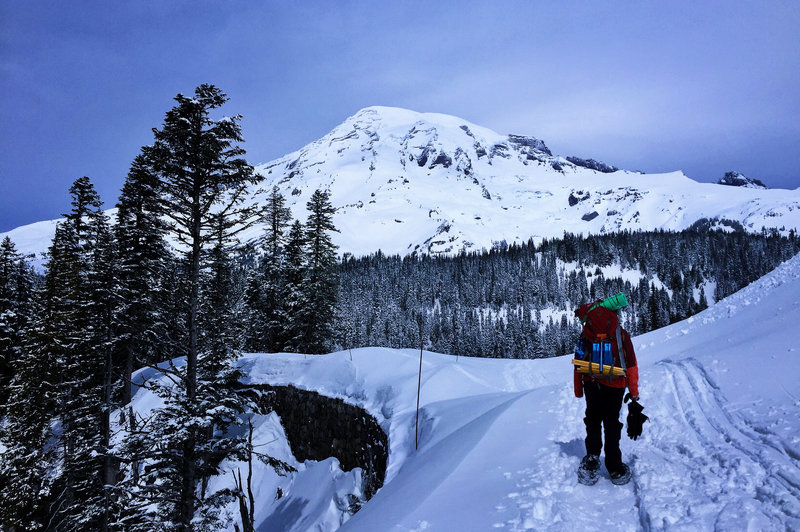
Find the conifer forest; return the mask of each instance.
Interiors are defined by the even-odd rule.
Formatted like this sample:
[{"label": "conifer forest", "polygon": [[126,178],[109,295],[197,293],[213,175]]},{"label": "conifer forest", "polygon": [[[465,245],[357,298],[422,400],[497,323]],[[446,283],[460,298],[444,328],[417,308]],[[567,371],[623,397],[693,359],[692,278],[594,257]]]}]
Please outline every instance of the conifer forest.
[{"label": "conifer forest", "polygon": [[[43,272],[33,269],[8,237],[0,243],[0,439],[0,527],[4,530],[152,530],[156,521],[163,530],[214,530],[219,507],[237,498],[247,507],[241,483],[213,492],[208,483],[226,457],[252,458],[254,450],[241,423],[253,394],[242,388],[236,360],[238,352],[290,352],[316,354],[365,346],[423,348],[442,353],[485,357],[538,358],[570,354],[580,330],[572,312],[579,304],[624,291],[631,305],[623,311],[623,326],[635,335],[687,318],[754,281],[800,251],[800,241],[794,231],[785,236],[776,231],[753,234],[728,221],[727,231],[712,230],[710,221],[701,221],[683,232],[626,232],[593,236],[573,235],[515,246],[500,242],[491,250],[447,256],[340,255],[333,239],[335,209],[327,192],[319,189],[307,201],[307,219],[295,221],[276,187],[262,206],[246,202],[246,189],[263,180],[245,160],[239,116],[212,118],[229,98],[217,87],[201,84],[192,96],[178,95],[152,140],[132,162],[111,220],[89,177],[79,177],[70,188],[71,208],[58,225]],[[146,419],[129,404],[137,386],[149,387],[164,404]],[[257,223],[266,228],[258,242],[240,243],[237,235]],[[168,380],[134,381],[133,374],[144,367],[164,374]]]}]

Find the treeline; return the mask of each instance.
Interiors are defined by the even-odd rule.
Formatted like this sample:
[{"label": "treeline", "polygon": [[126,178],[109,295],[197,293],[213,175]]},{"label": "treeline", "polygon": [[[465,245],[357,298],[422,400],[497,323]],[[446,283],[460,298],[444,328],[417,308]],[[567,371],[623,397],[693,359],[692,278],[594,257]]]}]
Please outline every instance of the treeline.
[{"label": "treeline", "polygon": [[[222,506],[239,499],[241,529],[252,530],[252,498],[240,481],[216,492],[209,489],[209,478],[229,472],[220,470],[226,457],[248,461],[259,455],[279,471],[287,470],[280,461],[255,453],[245,430],[232,428],[244,422],[252,391],[241,390],[235,352],[244,346],[256,350],[322,352],[331,345],[333,306],[336,294],[336,250],[330,239],[332,209],[327,193],[317,191],[309,200],[307,222],[293,221],[276,189],[265,207],[246,202],[246,191],[261,179],[243,158],[240,117],[212,118],[228,97],[213,85],[202,85],[189,97],[179,94],[153,139],[133,161],[120,196],[114,225],[104,215],[100,198],[88,177],[78,178],[70,188],[71,210],[57,225],[44,276],[35,275],[7,237],[0,245],[0,501],[0,529],[11,531],[54,530],[217,530]],[[258,222],[267,225],[265,235],[248,267],[239,261],[237,234]],[[134,384],[158,394],[164,406],[140,413],[130,404]],[[152,366],[158,379],[132,382],[133,371]]]},{"label": "treeline", "polygon": [[544,240],[541,244],[501,245],[492,250],[449,257],[372,255],[360,258],[345,257],[340,266],[339,341],[342,348],[373,345],[396,347],[419,347],[420,343],[437,352],[484,357],[530,358],[553,356],[571,352],[580,328],[572,313],[578,305],[623,291],[631,304],[622,312],[624,326],[635,335],[687,318],[706,308],[710,300],[719,300],[746,286],[800,251],[800,242],[793,230],[787,237],[773,231],[758,233],[710,231],[708,221],[701,221],[683,232],[628,232],[587,236],[567,234],[562,238]]}]

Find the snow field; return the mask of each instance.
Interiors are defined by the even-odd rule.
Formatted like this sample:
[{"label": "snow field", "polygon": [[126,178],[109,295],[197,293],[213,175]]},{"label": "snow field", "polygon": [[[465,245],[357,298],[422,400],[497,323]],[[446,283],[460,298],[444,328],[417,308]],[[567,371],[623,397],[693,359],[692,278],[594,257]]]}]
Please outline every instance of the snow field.
[{"label": "snow field", "polygon": [[[292,384],[361,406],[376,418],[389,436],[389,459],[385,486],[350,519],[342,507],[348,493],[358,493],[360,470],[343,474],[335,460],[299,463],[292,457],[277,416],[255,416],[259,444],[268,443],[263,449],[299,469],[283,478],[265,467],[257,468],[257,530],[342,530],[347,531],[472,530],[800,530],[800,395],[796,371],[800,346],[796,326],[800,305],[800,255],[748,287],[687,320],[633,339],[639,361],[641,402],[649,419],[639,440],[631,441],[622,430],[622,457],[635,471],[628,486],[612,486],[604,467],[595,487],[578,485],[576,470],[584,451],[583,399],[575,399],[572,390],[572,368],[567,357],[536,360],[476,359],[423,352],[419,447],[415,450],[415,409],[420,351],[409,349],[366,348],[320,356],[247,354],[240,361],[251,383]],[[140,389],[135,401],[151,401]],[[229,468],[247,470],[243,464],[231,463]],[[274,499],[279,486],[285,496]]]}]

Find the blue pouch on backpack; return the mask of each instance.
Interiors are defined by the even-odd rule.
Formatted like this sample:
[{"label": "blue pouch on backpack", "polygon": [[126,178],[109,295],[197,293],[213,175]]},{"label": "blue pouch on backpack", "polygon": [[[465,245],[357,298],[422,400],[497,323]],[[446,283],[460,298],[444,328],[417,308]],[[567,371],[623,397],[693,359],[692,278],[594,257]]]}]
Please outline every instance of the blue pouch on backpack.
[{"label": "blue pouch on backpack", "polygon": [[584,347],[585,343],[583,339],[579,338],[576,343],[575,352],[575,358],[578,359],[584,359],[585,353]]},{"label": "blue pouch on backpack", "polygon": [[591,360],[592,362],[601,366],[601,371],[604,366],[611,366],[613,362],[613,357],[610,341],[592,342],[592,353]]}]

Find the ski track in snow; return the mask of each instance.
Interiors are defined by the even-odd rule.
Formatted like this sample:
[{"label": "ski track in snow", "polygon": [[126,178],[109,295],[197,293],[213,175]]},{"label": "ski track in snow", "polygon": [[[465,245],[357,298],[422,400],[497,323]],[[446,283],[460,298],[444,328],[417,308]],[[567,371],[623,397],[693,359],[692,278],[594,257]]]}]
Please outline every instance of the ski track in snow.
[{"label": "ski track in snow", "polygon": [[[657,420],[644,426],[653,433],[645,440],[648,444],[637,463],[637,480],[647,504],[646,528],[680,527],[712,522],[719,530],[748,529],[781,529],[788,525],[792,529],[800,529],[800,471],[796,454],[780,435],[763,427],[756,429],[751,422],[732,413],[727,401],[700,363],[692,358],[676,362],[662,361],[657,366],[664,374],[666,389],[658,410],[652,415]],[[662,485],[658,477],[669,479],[668,485]]]},{"label": "ski track in snow", "polygon": [[[664,385],[648,396],[652,408],[644,410],[651,418],[645,425],[643,436],[634,442],[623,432],[621,444],[624,460],[632,466],[634,473],[631,483],[623,487],[611,484],[604,466],[596,486],[583,486],[576,483],[576,467],[584,453],[583,400],[574,399],[570,388],[560,387],[549,392],[549,406],[543,407],[542,415],[558,419],[548,437],[549,444],[537,450],[528,467],[504,474],[514,487],[495,507],[499,518],[493,525],[494,529],[511,531],[538,530],[561,531],[581,529],[648,530],[703,530],[712,525],[715,530],[800,530],[800,462],[797,451],[777,431],[779,422],[761,426],[733,412],[730,404],[699,361],[693,359],[662,361],[653,367],[647,381]],[[628,411],[623,405],[620,420],[624,421]]]}]

